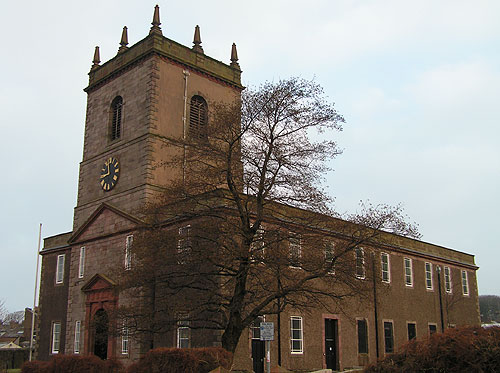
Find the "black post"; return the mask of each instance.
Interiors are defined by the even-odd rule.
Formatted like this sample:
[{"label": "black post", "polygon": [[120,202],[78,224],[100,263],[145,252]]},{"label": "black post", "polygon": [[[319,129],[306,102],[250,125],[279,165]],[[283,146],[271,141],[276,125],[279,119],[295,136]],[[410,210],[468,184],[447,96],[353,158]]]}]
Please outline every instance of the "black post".
[{"label": "black post", "polygon": [[[282,367],[281,366],[281,315],[281,299],[279,296],[277,299],[277,332],[278,352],[278,366]],[[278,270],[277,280],[278,292],[281,292],[281,285],[279,269]]]},{"label": "black post", "polygon": [[375,258],[375,253],[372,253],[372,257],[373,287],[374,309],[374,322],[375,326],[376,348],[376,352],[377,360],[380,356],[379,355],[379,340],[378,319],[377,297],[376,286],[376,279]]},{"label": "black post", "polygon": [[277,300],[278,304],[277,323],[277,331],[278,351],[278,365],[281,366],[281,318],[280,316],[281,312],[280,308],[281,306],[281,302],[279,297]]},{"label": "black post", "polygon": [[441,275],[441,270],[440,266],[436,266],[437,268],[438,287],[439,301],[440,308],[441,326],[441,332],[444,332],[444,319],[443,310],[442,297],[441,282],[440,273]]}]

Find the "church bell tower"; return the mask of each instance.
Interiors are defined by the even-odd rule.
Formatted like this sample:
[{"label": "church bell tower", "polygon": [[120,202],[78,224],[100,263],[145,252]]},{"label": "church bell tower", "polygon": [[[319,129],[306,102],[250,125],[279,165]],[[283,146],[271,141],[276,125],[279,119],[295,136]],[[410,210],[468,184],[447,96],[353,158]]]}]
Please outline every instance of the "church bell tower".
[{"label": "church bell tower", "polygon": [[156,5],[149,35],[134,45],[128,46],[127,26],[123,28],[120,44],[116,56],[101,65],[99,47],[95,49],[93,62],[89,75],[89,85],[84,89],[88,96],[87,102],[83,157],[80,167],[77,205],[74,212],[73,231],[77,230],[102,203],[106,203],[128,213],[132,213],[151,200],[174,178],[179,177],[182,170],[163,166],[164,162],[173,156],[177,150],[172,144],[172,140],[195,134],[199,125],[205,120],[211,102],[232,102],[239,97],[242,89],[241,74],[235,44],[231,50],[231,61],[229,65],[205,55],[201,43],[200,28],[196,25],[192,49],[186,47],[163,36],[160,20],[159,7]]},{"label": "church bell tower", "polygon": [[130,268],[130,250],[135,232],[142,222],[138,213],[146,203],[151,202],[173,181],[182,179],[184,165],[172,166],[182,150],[176,144],[188,136],[201,136],[213,103],[232,103],[239,98],[242,90],[240,69],[235,45],[232,46],[230,63],[226,64],[205,55],[201,40],[200,27],[195,27],[193,46],[189,48],[165,37],[161,28],[159,9],[156,5],[150,33],[131,47],[128,43],[128,29],[124,26],[116,56],[101,65],[99,47],[95,49],[88,85],[85,89],[87,101],[83,155],[80,165],[77,204],[74,210],[73,230],[44,239],[40,285],[37,357],[43,361],[58,353],[92,354],[104,358],[114,356],[122,359],[137,358],[141,343],[133,343],[130,354],[124,354],[124,346],[118,344],[117,338],[96,327],[96,320],[106,320],[120,302],[127,303],[126,295],[117,293],[113,269],[126,270]]}]

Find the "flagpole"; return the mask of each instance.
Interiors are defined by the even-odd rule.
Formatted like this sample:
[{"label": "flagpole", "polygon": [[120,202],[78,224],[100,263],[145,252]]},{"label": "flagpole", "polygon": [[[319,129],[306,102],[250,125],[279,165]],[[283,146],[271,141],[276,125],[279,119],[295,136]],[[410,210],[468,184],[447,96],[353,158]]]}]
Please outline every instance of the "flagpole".
[{"label": "flagpole", "polygon": [[29,361],[32,361],[33,347],[34,332],[35,322],[35,313],[37,292],[38,284],[39,262],[41,242],[42,223],[40,223],[39,230],[39,231],[37,254],[36,268],[35,285],[32,313],[31,332],[30,342]]}]

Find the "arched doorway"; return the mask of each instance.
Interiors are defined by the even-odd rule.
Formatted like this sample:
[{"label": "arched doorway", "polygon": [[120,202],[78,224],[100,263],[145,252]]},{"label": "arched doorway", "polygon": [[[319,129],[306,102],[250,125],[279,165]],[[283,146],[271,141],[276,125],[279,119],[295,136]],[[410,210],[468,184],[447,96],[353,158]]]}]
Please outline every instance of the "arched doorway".
[{"label": "arched doorway", "polygon": [[109,315],[113,313],[118,303],[118,297],[115,290],[115,283],[104,275],[96,274],[81,289],[85,293],[86,303],[85,325],[90,327],[85,328],[84,341],[84,354],[94,354],[103,359],[107,359],[115,356],[116,350],[116,339],[110,329]]},{"label": "arched doorway", "polygon": [[109,319],[107,313],[104,309],[99,309],[96,313],[93,320],[93,328],[94,342],[93,351],[95,355],[102,359],[107,359],[108,343],[108,339]]}]

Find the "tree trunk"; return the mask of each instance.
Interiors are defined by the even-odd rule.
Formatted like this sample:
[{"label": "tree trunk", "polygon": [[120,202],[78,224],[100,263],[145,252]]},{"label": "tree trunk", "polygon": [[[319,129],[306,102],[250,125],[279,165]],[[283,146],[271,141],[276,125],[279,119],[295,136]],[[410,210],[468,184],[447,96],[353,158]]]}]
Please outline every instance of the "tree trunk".
[{"label": "tree trunk", "polygon": [[227,326],[222,335],[221,341],[222,343],[222,347],[228,351],[234,354],[239,340],[243,330],[242,326],[234,326],[234,322],[230,322]]},{"label": "tree trunk", "polygon": [[239,273],[235,286],[233,295],[229,309],[229,315],[227,324],[222,337],[222,347],[231,352],[234,353],[238,342],[244,327],[242,322],[241,313],[243,309],[243,305],[246,287],[246,284],[248,272],[248,262],[244,262],[240,264]]}]

